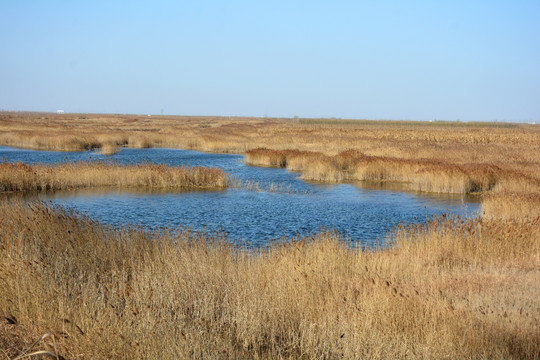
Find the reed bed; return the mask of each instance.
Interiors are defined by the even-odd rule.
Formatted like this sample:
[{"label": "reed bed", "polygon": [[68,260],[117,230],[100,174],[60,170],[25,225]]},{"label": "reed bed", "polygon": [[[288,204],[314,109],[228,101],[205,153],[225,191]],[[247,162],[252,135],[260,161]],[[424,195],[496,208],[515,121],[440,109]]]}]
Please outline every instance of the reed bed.
[{"label": "reed bed", "polygon": [[0,145],[53,150],[70,150],[98,148],[107,143],[131,147],[155,147],[164,146],[227,153],[243,153],[247,150],[262,147],[278,150],[291,149],[320,152],[326,155],[333,155],[351,149],[373,156],[384,156],[408,159],[428,158],[458,163],[492,162],[506,164],[519,160],[520,168],[528,168],[538,163],[539,155],[540,126],[515,124],[503,128],[501,123],[413,122],[366,121],[356,120],[345,121],[328,120],[312,122],[296,121],[289,119],[273,119],[230,117],[148,116],[97,114],[0,113]]},{"label": "reed bed", "polygon": [[435,218],[422,226],[402,226],[392,234],[393,248],[380,251],[364,251],[347,247],[339,235],[326,230],[311,238],[297,238],[275,243],[265,250],[238,251],[220,234],[211,235],[179,229],[148,232],[135,228],[109,228],[73,212],[41,203],[24,203],[1,201],[0,206],[0,347],[7,359],[43,350],[66,358],[189,358],[202,359],[269,358],[301,359],[416,358],[537,359],[540,349],[538,284],[540,280],[539,218],[519,222],[509,221],[470,220],[445,217]]},{"label": "reed bed", "polygon": [[[314,152],[303,152],[296,150],[282,150],[278,151],[262,148],[246,151],[246,163],[255,165],[283,167],[302,172],[302,177],[307,180],[327,182],[356,181],[385,182],[389,181],[409,183],[412,190],[445,193],[460,193],[464,194],[491,191],[506,174],[499,167],[479,164],[456,165],[428,160],[408,160],[386,157],[369,156],[357,151],[346,151],[333,156],[329,156]],[[540,180],[537,185],[540,190]],[[516,173],[511,174],[515,177]]]},{"label": "reed bed", "polygon": [[[93,114],[8,113],[0,113],[0,145],[39,149],[80,151],[99,147],[103,153],[113,153],[119,147],[165,147],[191,149],[211,152],[248,154],[247,161],[254,165],[286,167],[295,171],[301,171],[305,179],[324,182],[361,181],[384,183],[403,182],[412,190],[445,193],[490,193],[490,206],[484,206],[484,215],[490,218],[500,214],[507,201],[516,202],[508,208],[522,209],[521,197],[497,196],[498,192],[522,194],[524,198],[540,195],[540,125],[496,123],[422,122],[321,119],[287,119],[231,117],[156,116]],[[507,211],[505,216],[521,217],[520,212]],[[255,155],[256,149],[269,148],[263,155]],[[498,199],[502,202],[498,206],[493,205]]]},{"label": "reed bed", "polygon": [[[423,225],[403,225],[389,235],[389,250],[350,249],[339,235],[328,230],[309,238],[284,239],[264,250],[238,250],[222,234],[205,234],[179,229],[148,232],[135,228],[109,228],[78,214],[42,203],[0,202],[0,351],[7,358],[29,355],[40,351],[69,358],[331,358],[418,358],[539,359],[540,217],[540,126],[523,125],[312,120],[78,114],[0,113],[0,144],[19,147],[76,151],[99,148],[106,154],[120,147],[168,147],[227,153],[245,153],[247,162],[260,166],[278,166],[301,172],[305,179],[328,182],[354,181],[405,182],[415,190],[438,192],[483,193],[482,218],[469,220],[449,217],[433,218]],[[63,164],[58,167],[1,164],[1,183],[4,191],[57,189],[97,186],[110,164]],[[117,175],[102,181],[108,186],[166,186],[180,183],[163,168],[148,171],[141,165],[140,176],[126,176],[128,168],[118,170]],[[184,183],[235,185],[260,191],[260,184],[234,182],[214,173],[214,180]],[[59,168],[82,166],[63,175]]]},{"label": "reed bed", "polygon": [[[119,147],[171,147],[225,153],[245,153],[253,149],[266,148],[275,153],[266,152],[266,158],[257,160],[252,152],[247,158],[252,164],[285,167],[303,172],[306,179],[331,182],[339,182],[349,178],[373,181],[401,181],[413,183],[416,189],[423,191],[467,193],[492,190],[494,177],[497,181],[496,191],[527,192],[540,192],[540,126],[519,124],[487,123],[381,121],[324,119],[273,119],[230,117],[149,116],[128,115],[21,113],[0,113],[0,144],[27,148],[77,151],[100,147],[104,153],[112,153]],[[354,168],[342,169],[345,162],[354,160]]]},{"label": "reed bed", "polygon": [[1,162],[0,167],[0,192],[43,191],[66,190],[93,187],[115,187],[119,188],[140,187],[151,189],[185,190],[194,189],[217,189],[226,188],[228,184],[228,176],[222,169],[201,167],[174,167],[158,164],[121,165],[110,162],[85,162],[63,163],[56,165],[29,165],[22,163],[11,163]]},{"label": "reed bed", "polygon": [[480,128],[484,127],[493,128],[516,128],[520,126],[520,124],[504,122],[472,122],[450,121],[417,121],[395,120],[388,120],[350,119],[326,118],[304,118],[297,121],[302,124],[319,125],[330,125],[334,126],[337,125],[341,126],[345,125],[352,126],[364,125],[369,126],[378,124],[382,121],[387,126],[396,126],[400,127],[408,125],[416,126],[435,127],[443,126],[448,127],[461,127]]},{"label": "reed bed", "polygon": [[[301,172],[304,180],[336,183],[346,181],[375,183],[386,183],[390,182],[403,183],[408,190],[439,193],[483,194],[482,214],[487,218],[528,219],[538,216],[540,207],[540,161],[528,162],[524,167],[519,169],[502,157],[496,162],[487,163],[474,159],[478,162],[460,163],[453,161],[424,158],[420,159],[408,159],[396,157],[368,155],[358,150],[348,150],[332,155],[327,155],[320,152],[292,150],[278,150],[263,148],[258,148],[246,151],[246,162],[251,165],[280,167]],[[525,154],[530,150],[523,149]]]},{"label": "reed bed", "polygon": [[484,218],[495,219],[518,219],[516,220],[526,219],[524,220],[535,218],[540,216],[540,193],[519,193],[505,191],[507,192],[499,192],[491,193],[484,197],[482,201],[482,213]]}]

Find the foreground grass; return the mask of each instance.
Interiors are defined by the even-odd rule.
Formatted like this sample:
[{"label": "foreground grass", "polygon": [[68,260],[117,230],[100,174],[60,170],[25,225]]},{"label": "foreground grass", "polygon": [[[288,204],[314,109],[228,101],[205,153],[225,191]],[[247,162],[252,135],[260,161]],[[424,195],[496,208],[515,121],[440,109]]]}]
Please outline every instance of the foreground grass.
[{"label": "foreground grass", "polygon": [[2,163],[0,165],[0,192],[40,191],[45,190],[64,190],[94,187],[106,187],[127,188],[140,187],[149,189],[191,190],[196,189],[216,189],[228,187],[228,176],[222,169],[201,167],[175,167],[158,164],[119,165],[114,163],[98,162],[84,162],[64,163],[56,165],[29,165],[22,163]]},{"label": "foreground grass", "polygon": [[420,358],[533,359],[539,357],[539,346],[540,218],[518,221],[467,220],[443,217],[434,219],[423,226],[404,226],[393,232],[393,249],[379,251],[361,251],[348,248],[339,236],[331,232],[323,232],[313,238],[293,240],[287,245],[276,244],[264,251],[238,251],[225,238],[178,230],[149,233],[135,228],[111,229],[75,213],[40,203],[26,204],[2,201],[0,207],[0,356],[7,358],[39,351],[47,351],[68,358],[289,358],[294,359]]}]

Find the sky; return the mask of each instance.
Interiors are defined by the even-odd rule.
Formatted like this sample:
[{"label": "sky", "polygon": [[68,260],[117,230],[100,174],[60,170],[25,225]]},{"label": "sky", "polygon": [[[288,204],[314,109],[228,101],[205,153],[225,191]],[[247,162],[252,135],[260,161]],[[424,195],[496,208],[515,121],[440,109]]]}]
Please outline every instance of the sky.
[{"label": "sky", "polygon": [[540,0],[471,1],[263,1],[113,1],[0,0],[0,109],[10,110],[112,113],[289,117],[325,117],[370,119],[540,122]]}]

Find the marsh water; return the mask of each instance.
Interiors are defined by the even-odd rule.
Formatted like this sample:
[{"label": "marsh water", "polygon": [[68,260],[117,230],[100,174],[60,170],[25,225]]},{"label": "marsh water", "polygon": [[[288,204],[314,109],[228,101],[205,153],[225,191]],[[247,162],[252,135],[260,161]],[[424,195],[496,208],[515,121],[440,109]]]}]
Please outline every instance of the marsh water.
[{"label": "marsh water", "polygon": [[123,164],[131,164],[147,162],[179,166],[208,166],[221,168],[244,183],[258,183],[258,189],[248,186],[219,191],[153,192],[134,190],[93,189],[57,192],[42,192],[31,196],[74,209],[106,224],[116,225],[134,225],[148,228],[179,227],[210,232],[222,231],[233,241],[250,241],[254,246],[264,245],[271,239],[301,235],[312,235],[325,227],[338,231],[354,244],[371,246],[379,240],[383,243],[390,230],[401,223],[418,223],[435,214],[451,213],[466,216],[475,216],[479,210],[478,199],[457,195],[441,195],[406,191],[402,188],[375,187],[362,184],[341,184],[333,185],[309,183],[300,179],[300,174],[283,169],[246,166],[243,155],[211,154],[187,150],[154,148],[150,149],[123,149],[117,154],[106,156],[94,151],[82,152],[64,152],[38,151],[0,147],[0,157],[6,162],[22,161],[28,164],[41,163],[52,164],[69,161],[111,161]]}]

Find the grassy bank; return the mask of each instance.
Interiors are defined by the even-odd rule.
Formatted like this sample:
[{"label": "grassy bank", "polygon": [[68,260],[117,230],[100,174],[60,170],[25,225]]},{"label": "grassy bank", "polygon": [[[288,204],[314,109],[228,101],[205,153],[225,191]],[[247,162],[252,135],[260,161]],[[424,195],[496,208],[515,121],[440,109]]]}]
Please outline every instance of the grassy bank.
[{"label": "grassy bank", "polygon": [[0,167],[0,192],[10,192],[56,190],[65,190],[94,187],[106,187],[127,188],[140,187],[150,189],[188,190],[193,189],[216,189],[228,187],[228,176],[222,169],[199,167],[175,167],[154,164],[124,165],[102,162],[86,162],[64,163],[56,165],[29,165],[22,163],[9,163],[1,162]]},{"label": "grassy bank", "polygon": [[436,218],[423,226],[398,228],[393,235],[395,243],[393,249],[382,251],[358,251],[347,248],[336,233],[325,232],[308,239],[296,239],[288,245],[276,245],[263,252],[252,254],[237,251],[223,238],[181,231],[148,233],[137,229],[110,229],[82,216],[40,203],[24,204],[2,201],[0,205],[0,317],[0,347],[7,358],[38,351],[47,351],[68,358],[347,358],[417,358],[538,359],[540,256],[540,218],[523,221],[500,221]]},{"label": "grassy bank", "polygon": [[304,180],[327,182],[360,181],[371,182],[402,182],[411,190],[444,193],[483,193],[482,211],[484,216],[490,218],[533,218],[540,215],[540,168],[535,172],[512,171],[496,166],[479,163],[473,164],[451,164],[441,161],[425,160],[408,160],[391,157],[368,156],[358,151],[347,151],[331,156],[316,152],[292,150],[276,150],[257,148],[246,152],[246,162],[250,165],[280,167],[301,172]]}]

